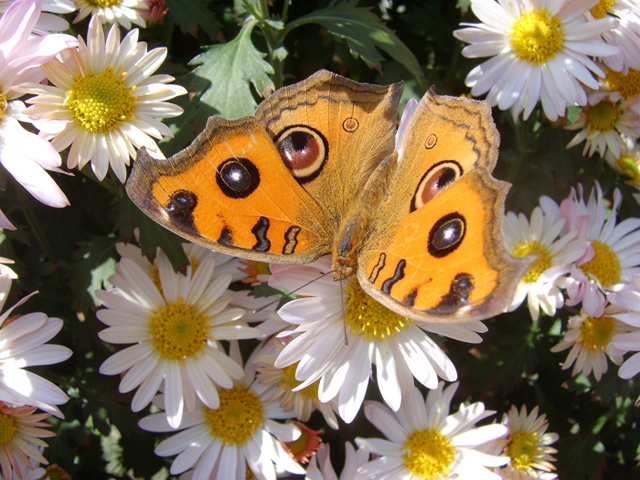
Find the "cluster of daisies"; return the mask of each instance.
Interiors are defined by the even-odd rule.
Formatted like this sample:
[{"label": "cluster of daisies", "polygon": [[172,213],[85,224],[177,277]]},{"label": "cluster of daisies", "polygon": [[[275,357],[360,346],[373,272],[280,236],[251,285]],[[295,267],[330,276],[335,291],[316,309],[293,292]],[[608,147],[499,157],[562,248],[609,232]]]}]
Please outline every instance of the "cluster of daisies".
[{"label": "cluster of daisies", "polygon": [[[547,2],[536,0],[471,0],[471,10],[482,23],[465,25],[453,34],[468,44],[461,53],[468,57],[493,57],[473,68],[465,80],[474,95],[486,95],[492,105],[512,110],[514,121],[521,115],[525,121],[540,103],[546,119],[560,122],[569,107],[579,106],[582,110],[577,121],[565,128],[579,131],[567,147],[585,142],[583,154],[590,156],[597,153],[619,172],[628,176],[633,185],[640,187],[640,151],[637,140],[640,135],[640,4],[634,0],[566,1]],[[618,222],[617,215],[621,196],[619,191],[613,192],[613,205],[608,205],[597,183],[587,198],[581,186],[559,204],[544,196],[529,217],[508,212],[505,227],[508,247],[515,256],[537,255],[537,259],[519,285],[510,309],[518,308],[526,299],[533,319],[537,320],[541,314],[552,315],[565,304],[576,308],[579,313],[570,319],[563,341],[553,348],[554,353],[570,349],[563,368],[573,367],[573,374],[593,374],[597,381],[607,370],[608,360],[619,366],[628,352],[639,350],[640,302],[640,219],[631,218]],[[640,356],[633,355],[624,362],[618,373],[623,378],[630,378],[640,372]]]},{"label": "cluster of daisies", "polygon": [[636,143],[640,135],[640,4],[634,0],[588,0],[580,1],[560,0],[551,2],[542,0],[471,0],[471,10],[482,23],[463,24],[453,35],[467,44],[461,52],[468,58],[492,57],[471,70],[465,80],[474,96],[486,95],[491,104],[503,110],[511,109],[514,121],[521,117],[526,121],[540,103],[546,119],[563,124],[568,108],[578,106],[581,110],[578,120],[564,128],[579,131],[568,144],[568,148],[584,142],[584,154],[590,156],[597,152],[617,171],[628,175],[636,186],[640,188],[640,151]]},{"label": "cluster of daisies", "polygon": [[[459,325],[435,325],[414,321],[390,311],[366,295],[354,280],[342,285],[329,279],[330,259],[325,257],[308,266],[276,266],[243,261],[190,244],[184,246],[189,262],[184,273],[174,271],[166,255],[160,249],[151,261],[133,244],[117,244],[121,259],[107,289],[96,291],[103,308],[96,315],[107,327],[98,334],[103,341],[124,346],[101,364],[100,373],[121,376],[120,393],[135,391],[130,408],[137,412],[151,405],[153,413],[138,421],[143,430],[172,434],[159,442],[154,452],[160,456],[175,456],[169,472],[178,475],[188,472],[192,479],[245,478],[249,470],[257,479],[273,479],[283,473],[305,475],[309,479],[337,478],[320,434],[305,425],[316,409],[330,428],[339,429],[339,419],[349,424],[361,412],[386,438],[355,438],[356,446],[346,443],[342,478],[465,478],[555,478],[553,462],[557,435],[549,432],[545,414],[514,407],[498,422],[477,424],[496,414],[481,403],[462,404],[453,413],[451,402],[459,384],[451,383],[457,376],[455,367],[430,335],[436,334],[470,343],[479,343],[486,328],[480,321]],[[375,383],[384,403],[364,399],[368,387]],[[255,348],[242,359],[239,342],[255,338]],[[251,287],[269,286],[275,294],[256,298]],[[277,309],[285,291],[295,291],[295,298]],[[414,384],[414,379],[429,389],[426,398]],[[376,383],[369,381],[375,364]]]},{"label": "cluster of daisies", "polygon": [[[49,206],[59,208],[69,205],[69,200],[48,172],[64,173],[60,152],[66,149],[66,165],[67,169],[82,168],[89,163],[96,178],[102,181],[110,168],[121,182],[126,181],[127,167],[139,148],[144,147],[154,157],[165,158],[154,140],[173,135],[170,128],[159,120],[180,115],[183,109],[165,100],[187,93],[183,87],[172,84],[173,76],[154,74],[167,56],[167,48],[159,47],[148,51],[146,43],[138,41],[138,29],[132,29],[121,40],[119,24],[128,30],[132,23],[141,26],[157,20],[162,14],[162,2],[135,0],[96,2],[84,0],[1,0],[0,5],[0,116],[0,162],[9,174],[39,201]],[[70,24],[58,14],[69,13],[78,10],[75,22],[91,15],[86,39],[55,32],[67,30]],[[0,226],[11,229],[14,225],[0,212]],[[114,23],[105,39],[102,21]],[[31,126],[26,129],[21,122]]]}]

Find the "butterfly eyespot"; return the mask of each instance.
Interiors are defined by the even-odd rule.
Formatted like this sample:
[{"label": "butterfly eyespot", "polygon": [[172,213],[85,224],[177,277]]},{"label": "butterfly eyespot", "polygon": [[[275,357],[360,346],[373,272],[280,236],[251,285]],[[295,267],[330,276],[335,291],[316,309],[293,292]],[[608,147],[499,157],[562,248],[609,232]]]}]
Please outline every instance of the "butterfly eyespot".
[{"label": "butterfly eyespot", "polygon": [[466,229],[466,223],[464,217],[457,213],[452,213],[442,217],[434,224],[429,233],[428,246],[428,250],[431,255],[437,258],[445,257],[457,249],[460,245],[465,235]]},{"label": "butterfly eyespot", "polygon": [[343,129],[347,132],[351,133],[355,132],[358,128],[359,124],[358,120],[352,117],[348,117],[350,118],[345,119],[343,123]]},{"label": "butterfly eyespot", "polygon": [[459,163],[452,160],[445,160],[434,165],[424,174],[417,187],[411,203],[411,212],[421,207],[434,197],[441,191],[462,175],[463,171]]},{"label": "butterfly eyespot", "polygon": [[281,157],[285,165],[296,179],[301,183],[307,182],[314,179],[320,172],[328,157],[328,144],[324,136],[314,129],[306,126],[294,126],[286,129],[277,137],[276,144]]},{"label": "butterfly eyespot", "polygon": [[431,149],[436,145],[437,141],[437,136],[434,134],[430,134],[427,138],[425,142],[425,148],[427,149]]},{"label": "butterfly eyespot", "polygon": [[173,223],[180,226],[185,229],[195,230],[193,212],[197,205],[198,199],[195,194],[187,190],[178,190],[172,194],[169,202],[164,209]]},{"label": "butterfly eyespot", "polygon": [[258,188],[260,181],[260,174],[258,169],[253,162],[245,158],[230,158],[221,163],[217,170],[216,179],[217,184],[221,190],[227,197],[234,198],[245,198]]}]

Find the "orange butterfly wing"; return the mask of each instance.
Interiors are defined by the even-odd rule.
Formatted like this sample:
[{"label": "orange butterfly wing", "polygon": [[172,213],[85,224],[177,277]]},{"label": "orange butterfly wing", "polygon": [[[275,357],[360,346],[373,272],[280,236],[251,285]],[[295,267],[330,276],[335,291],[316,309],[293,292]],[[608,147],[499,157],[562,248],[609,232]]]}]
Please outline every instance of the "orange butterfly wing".
[{"label": "orange butterfly wing", "polygon": [[269,134],[255,118],[247,117],[231,121],[211,116],[205,129],[188,148],[166,160],[155,160],[143,151],[139,153],[127,185],[127,192],[134,203],[157,222],[188,240],[218,251],[254,260],[304,263],[330,251],[331,232],[325,231],[326,219],[322,210],[288,172]]}]

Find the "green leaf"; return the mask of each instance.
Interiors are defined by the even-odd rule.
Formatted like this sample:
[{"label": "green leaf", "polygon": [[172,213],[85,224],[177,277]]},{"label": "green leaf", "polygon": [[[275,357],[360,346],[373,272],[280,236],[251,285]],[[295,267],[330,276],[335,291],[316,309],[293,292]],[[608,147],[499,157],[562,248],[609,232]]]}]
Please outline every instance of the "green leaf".
[{"label": "green leaf", "polygon": [[131,202],[128,197],[123,197],[116,207],[117,211],[116,226],[122,234],[131,238],[136,238],[135,229],[138,228],[138,235],[142,253],[144,255],[155,255],[159,247],[166,254],[175,270],[188,263],[188,259],[182,246],[184,242],[181,238],[159,225],[148,217]]},{"label": "green leaf", "polygon": [[76,293],[74,297],[74,307],[77,311],[86,312],[94,306],[101,305],[95,295],[95,291],[102,288],[105,281],[115,273],[116,255],[115,245],[116,239],[112,237],[103,237],[93,236],[90,241],[80,242],[80,246],[74,255],[78,260],[70,269],[70,279]]},{"label": "green leaf", "polygon": [[267,87],[275,87],[269,75],[274,72],[272,66],[264,60],[265,54],[259,51],[252,42],[251,35],[257,22],[252,17],[242,28],[238,35],[228,43],[210,46],[205,53],[199,55],[190,62],[191,65],[199,65],[191,74],[195,82],[206,89],[199,100],[210,108],[214,109],[226,118],[236,118],[253,113],[257,106],[251,87],[260,92]]},{"label": "green leaf", "polygon": [[211,39],[215,38],[221,26],[214,13],[207,7],[211,0],[165,0],[165,3],[169,10],[167,14],[168,19],[176,23],[184,34],[190,29],[197,27],[201,28]]},{"label": "green leaf", "polygon": [[421,84],[424,79],[420,66],[416,58],[406,45],[382,22],[372,15],[369,8],[356,7],[354,2],[349,1],[338,5],[319,10],[290,22],[287,26],[287,31],[309,23],[316,23],[320,25],[330,34],[346,41],[350,51],[355,58],[361,58],[368,66],[373,66],[386,59],[377,50],[382,50],[405,67]]}]

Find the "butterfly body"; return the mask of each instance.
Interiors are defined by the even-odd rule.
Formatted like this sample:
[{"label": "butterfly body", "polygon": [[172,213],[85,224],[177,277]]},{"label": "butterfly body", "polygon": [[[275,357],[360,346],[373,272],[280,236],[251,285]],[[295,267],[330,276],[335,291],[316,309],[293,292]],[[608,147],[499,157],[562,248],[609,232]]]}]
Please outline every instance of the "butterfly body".
[{"label": "butterfly body", "polygon": [[498,136],[486,103],[426,93],[396,144],[396,117],[402,85],[379,86],[355,82],[322,70],[306,80],[278,90],[259,106],[254,116],[230,121],[213,116],[191,146],[166,160],[155,160],[141,150],[126,188],[133,202],[157,222],[187,239],[218,251],[249,259],[279,263],[309,263],[323,255],[331,254],[333,276],[343,280],[355,273],[363,290],[390,308],[412,318],[438,322],[456,322],[496,315],[504,309],[526,265],[504,251],[501,228],[507,184],[494,179],[490,173],[497,159]]}]

